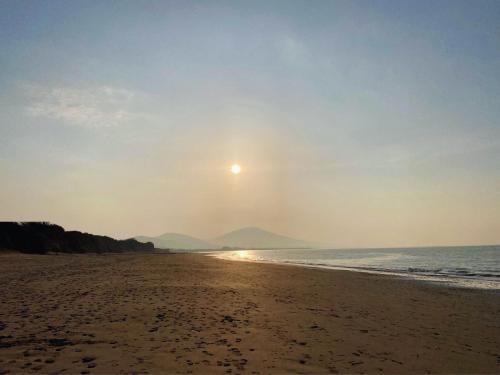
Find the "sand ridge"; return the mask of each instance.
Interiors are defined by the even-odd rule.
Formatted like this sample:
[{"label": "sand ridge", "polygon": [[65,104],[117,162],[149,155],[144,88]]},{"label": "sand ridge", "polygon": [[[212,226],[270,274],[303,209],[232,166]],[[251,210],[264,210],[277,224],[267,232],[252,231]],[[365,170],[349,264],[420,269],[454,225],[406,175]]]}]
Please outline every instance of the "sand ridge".
[{"label": "sand ridge", "polygon": [[214,373],[218,374],[325,373],[500,373],[500,300],[498,294],[436,286],[410,280],[344,271],[319,270],[275,265],[225,261],[196,254],[44,255],[2,254],[0,260],[0,373],[116,374],[127,373]]}]

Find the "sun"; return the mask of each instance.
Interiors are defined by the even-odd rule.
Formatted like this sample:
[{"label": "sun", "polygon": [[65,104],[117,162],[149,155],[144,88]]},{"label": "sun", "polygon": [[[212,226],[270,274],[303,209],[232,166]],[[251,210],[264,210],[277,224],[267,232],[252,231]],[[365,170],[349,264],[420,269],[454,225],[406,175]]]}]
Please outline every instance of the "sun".
[{"label": "sun", "polygon": [[241,171],[241,166],[238,164],[233,164],[231,167],[231,172],[236,175],[237,173],[238,175]]}]

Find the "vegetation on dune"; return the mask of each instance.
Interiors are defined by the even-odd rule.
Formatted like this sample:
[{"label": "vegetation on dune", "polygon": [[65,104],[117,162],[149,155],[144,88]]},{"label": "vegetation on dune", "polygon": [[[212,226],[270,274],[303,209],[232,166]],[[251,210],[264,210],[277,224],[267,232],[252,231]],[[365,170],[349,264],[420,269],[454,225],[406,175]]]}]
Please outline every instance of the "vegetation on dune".
[{"label": "vegetation on dune", "polygon": [[5,249],[16,250],[28,253],[36,253],[59,252],[65,253],[108,252],[143,251],[153,250],[154,246],[152,242],[144,243],[139,242],[134,239],[118,240],[105,236],[96,235],[74,231],[66,231],[60,226],[46,222],[0,222],[0,249]]}]

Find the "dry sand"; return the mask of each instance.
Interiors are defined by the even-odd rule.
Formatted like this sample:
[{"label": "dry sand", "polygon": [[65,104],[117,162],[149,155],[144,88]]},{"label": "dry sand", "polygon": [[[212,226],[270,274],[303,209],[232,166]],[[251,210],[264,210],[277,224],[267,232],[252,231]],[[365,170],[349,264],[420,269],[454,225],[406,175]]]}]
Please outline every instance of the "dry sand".
[{"label": "dry sand", "polygon": [[50,373],[73,374],[146,373],[256,374],[277,373],[500,373],[500,299],[498,293],[451,288],[391,277],[359,273],[218,260],[202,255],[57,255],[32,256],[16,254],[2,254],[0,260],[0,373]]}]

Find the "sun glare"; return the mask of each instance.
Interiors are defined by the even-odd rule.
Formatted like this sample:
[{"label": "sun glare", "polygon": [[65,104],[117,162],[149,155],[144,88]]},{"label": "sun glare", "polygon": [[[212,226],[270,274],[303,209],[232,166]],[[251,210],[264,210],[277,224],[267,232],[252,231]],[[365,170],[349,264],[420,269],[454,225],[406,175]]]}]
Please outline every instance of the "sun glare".
[{"label": "sun glare", "polygon": [[239,174],[241,171],[241,166],[237,164],[233,164],[231,167],[231,172],[234,174]]},{"label": "sun glare", "polygon": [[242,250],[238,251],[237,250],[236,254],[238,258],[247,258],[248,256],[248,251]]}]

